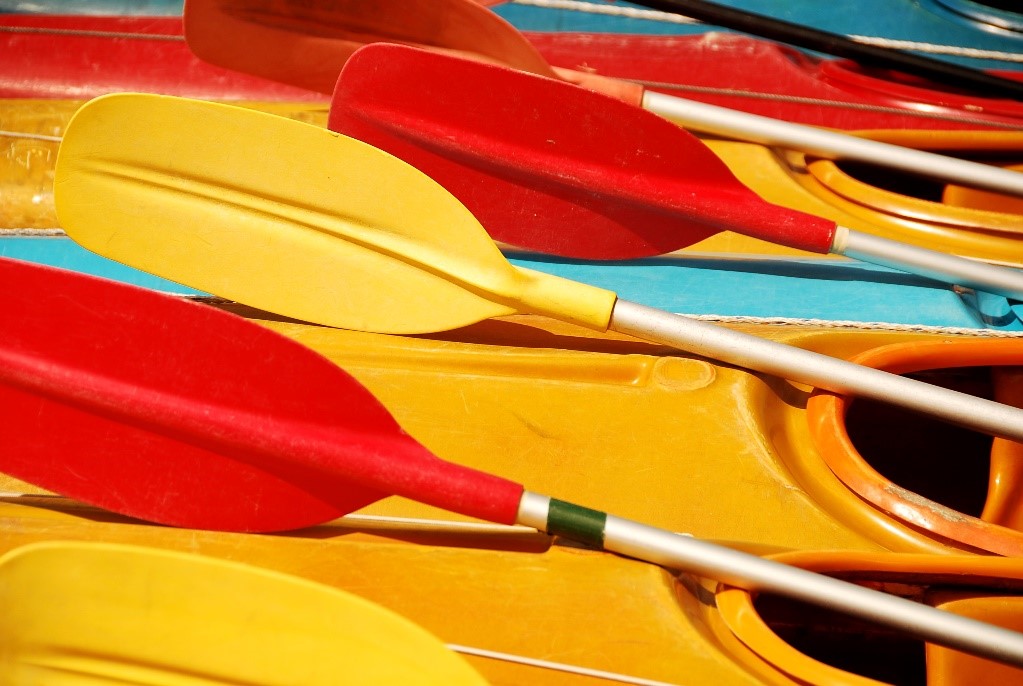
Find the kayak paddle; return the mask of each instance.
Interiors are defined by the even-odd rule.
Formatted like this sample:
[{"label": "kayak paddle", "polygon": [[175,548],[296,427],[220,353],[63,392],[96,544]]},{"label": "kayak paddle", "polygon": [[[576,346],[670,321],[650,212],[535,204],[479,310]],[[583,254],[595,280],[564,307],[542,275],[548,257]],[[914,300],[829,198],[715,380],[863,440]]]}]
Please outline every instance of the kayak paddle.
[{"label": "kayak paddle", "polygon": [[[79,110],[66,129],[55,172],[55,205],[62,228],[78,243],[99,254],[209,293],[282,315],[336,327],[386,333],[424,333],[456,328],[492,317],[520,312],[540,314],[600,331],[608,329],[828,390],[873,398],[1007,439],[1023,440],[1023,410],[618,299],[611,291],[512,266],[466,207],[429,177],[406,163],[367,144],[318,127],[236,107],[164,96],[121,94],[95,99]],[[192,144],[184,149],[179,143],[187,133]]]},{"label": "kayak paddle", "polygon": [[852,38],[737,8],[725,6],[704,0],[632,0],[638,5],[670,13],[683,15],[713,25],[732,29],[795,46],[853,60],[867,67],[897,70],[932,80],[936,83],[964,88],[990,97],[1023,99],[1023,83],[975,69],[892,48],[866,44]]},{"label": "kayak paddle", "polygon": [[[367,426],[380,419],[373,400],[356,382],[335,374],[330,384],[280,384],[259,371],[269,364],[280,378],[315,378],[326,362],[290,352],[298,345],[204,305],[170,297],[155,299],[142,288],[113,289],[109,282],[6,259],[1,262],[5,290],[32,296],[5,301],[0,362],[0,431],[4,448],[0,470],[45,488],[116,512],[125,492],[145,493],[163,503],[153,517],[175,525],[237,530],[304,527],[334,518],[378,499],[361,489],[349,493],[329,486],[329,500],[316,485],[323,476],[289,474],[286,479],[230,459],[231,447],[272,409],[280,421],[329,423],[348,419],[353,411]],[[187,422],[197,411],[224,415],[221,405],[232,408],[231,420],[218,435],[208,431],[204,442],[196,442],[191,433],[154,432],[147,427],[172,420]],[[210,346],[205,331],[245,341],[250,351]],[[348,384],[359,404],[351,408],[330,402],[337,384]],[[223,480],[230,484],[200,503],[195,497],[196,483],[215,485]],[[146,399],[146,388],[170,388],[174,391]],[[110,362],[101,370],[91,361],[106,356]],[[63,467],[54,478],[55,455]],[[124,424],[130,417],[139,427]]]},{"label": "kayak paddle", "polygon": [[739,182],[725,165],[696,137],[656,116],[587,89],[502,67],[394,44],[373,44],[360,49],[346,63],[333,96],[328,127],[398,156],[440,183],[465,205],[498,241],[542,252],[585,259],[626,259],[671,253],[726,229],[814,253],[835,253],[944,281],[1023,300],[1023,271],[957,257],[837,226],[834,222],[766,202]]},{"label": "kayak paddle", "polygon": [[[14,312],[0,326],[0,439],[4,446],[0,466],[6,472],[47,489],[130,516],[165,524],[252,531],[282,530],[329,519],[389,495],[398,495],[460,514],[503,524],[522,524],[591,546],[671,568],[685,570],[753,591],[778,594],[893,627],[921,639],[1023,667],[1023,634],[947,613],[925,605],[524,490],[521,484],[439,459],[408,435],[360,384],[319,354],[234,315],[135,287],[55,269],[0,258],[0,286]],[[120,569],[101,579],[107,593],[122,592]],[[296,415],[295,396],[305,395],[309,411]],[[258,502],[246,507],[240,494],[253,494],[259,483]],[[304,518],[275,503],[290,501]],[[245,594],[245,599],[265,601],[264,593]],[[154,371],[147,373],[138,364],[144,359]],[[50,564],[53,575],[66,566]]]},{"label": "kayak paddle", "polygon": [[321,584],[257,567],[200,556],[133,546],[85,542],[46,542],[19,547],[0,557],[0,666],[3,683],[66,686],[107,683],[158,686],[177,684],[288,686],[299,683],[325,686],[339,683],[483,686],[486,682],[461,658],[449,651],[440,640],[401,616],[357,596]]},{"label": "kayak paddle", "polygon": [[389,42],[439,50],[575,83],[655,112],[701,132],[800,151],[826,158],[855,160],[979,188],[1023,196],[1023,173],[755,115],[648,91],[637,84],[582,72],[551,67],[517,30],[487,8],[470,0],[378,0],[372,3],[334,2],[315,6],[294,0],[187,0],[185,7],[185,34],[190,47],[199,58],[216,65],[330,94],[344,63],[356,48],[371,42]]}]

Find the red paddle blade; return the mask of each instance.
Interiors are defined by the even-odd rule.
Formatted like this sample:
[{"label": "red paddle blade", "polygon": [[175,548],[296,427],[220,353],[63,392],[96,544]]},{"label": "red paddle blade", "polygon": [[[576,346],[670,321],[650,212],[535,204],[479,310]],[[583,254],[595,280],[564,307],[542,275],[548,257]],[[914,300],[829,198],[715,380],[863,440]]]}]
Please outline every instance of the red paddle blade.
[{"label": "red paddle blade", "polygon": [[362,45],[377,42],[390,42],[438,49],[506,64],[540,74],[554,75],[549,66],[534,48],[513,27],[482,5],[495,4],[444,0],[341,0],[313,3],[302,0],[186,0],[184,11],[185,38],[195,55],[209,63],[330,95],[346,59]]},{"label": "red paddle blade", "polygon": [[0,290],[5,293],[0,348],[0,470],[47,489],[127,515],[172,525],[225,530],[262,531],[298,528],[329,520],[396,492],[475,516],[513,522],[521,487],[437,459],[402,431],[387,411],[361,385],[328,360],[294,342],[234,315],[130,286],[60,270],[0,258]]},{"label": "red paddle blade", "polygon": [[721,161],[697,138],[659,117],[606,96],[551,79],[404,46],[377,44],[360,49],[345,66],[333,97],[328,127],[390,152],[431,176],[466,205],[496,240],[543,252],[590,259],[623,259],[662,254],[686,247],[724,229],[807,250],[827,253],[834,233],[835,223],[767,203],[741,184]]}]

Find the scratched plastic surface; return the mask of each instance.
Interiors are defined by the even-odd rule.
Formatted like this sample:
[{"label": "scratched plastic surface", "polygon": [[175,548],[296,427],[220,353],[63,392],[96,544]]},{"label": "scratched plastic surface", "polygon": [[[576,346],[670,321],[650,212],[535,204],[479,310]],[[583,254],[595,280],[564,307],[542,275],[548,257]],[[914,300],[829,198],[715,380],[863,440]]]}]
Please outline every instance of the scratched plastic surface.
[{"label": "scratched plastic surface", "polygon": [[0,13],[48,14],[141,15],[181,15],[184,0],[0,0]]},{"label": "scratched plastic surface", "polygon": [[57,225],[53,202],[53,173],[59,142],[39,139],[33,136],[59,137],[68,118],[69,106],[59,102],[53,105],[43,101],[27,109],[22,103],[7,103],[0,106],[0,131],[10,132],[16,135],[0,134],[0,228],[53,227]]}]

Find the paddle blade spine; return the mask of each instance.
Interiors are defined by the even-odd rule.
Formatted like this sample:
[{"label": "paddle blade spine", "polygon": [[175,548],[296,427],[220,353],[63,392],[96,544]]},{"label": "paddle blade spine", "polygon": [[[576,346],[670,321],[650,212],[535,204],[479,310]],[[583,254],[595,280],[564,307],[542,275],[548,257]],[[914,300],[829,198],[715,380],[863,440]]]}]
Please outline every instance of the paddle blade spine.
[{"label": "paddle blade spine", "polygon": [[[452,329],[517,311],[489,294],[514,291],[515,272],[474,217],[435,181],[398,159],[364,143],[317,127],[240,107],[164,96],[114,93],[87,103],[74,115],[63,137],[55,174],[55,205],[62,227],[77,243],[106,257],[225,298],[288,317],[340,328],[387,333],[424,333]],[[224,155],[224,140],[262,141],[267,144],[237,145]],[[180,141],[187,134],[192,144],[183,150]]]}]

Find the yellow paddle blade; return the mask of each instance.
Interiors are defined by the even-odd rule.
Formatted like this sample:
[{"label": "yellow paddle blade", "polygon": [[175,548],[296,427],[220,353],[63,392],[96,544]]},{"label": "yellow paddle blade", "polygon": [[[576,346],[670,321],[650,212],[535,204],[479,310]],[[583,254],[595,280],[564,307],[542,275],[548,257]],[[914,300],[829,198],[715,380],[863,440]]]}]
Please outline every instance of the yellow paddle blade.
[{"label": "yellow paddle blade", "polygon": [[58,156],[55,181],[55,204],[61,225],[75,241],[99,254],[175,281],[281,315],[343,328],[393,333],[419,333],[444,330],[519,311],[535,311],[605,329],[615,294],[511,266],[473,216],[447,191],[413,167],[369,145],[314,126],[242,108],[166,96],[119,94],[102,97],[85,105],[69,123]]},{"label": "yellow paddle blade", "polygon": [[0,684],[46,684],[50,686],[109,684],[192,686],[219,684],[273,686],[356,684],[479,686],[486,683],[467,663],[426,631],[399,616],[357,596],[294,577],[249,566],[192,555],[115,544],[49,542],[17,548],[0,559]]}]

